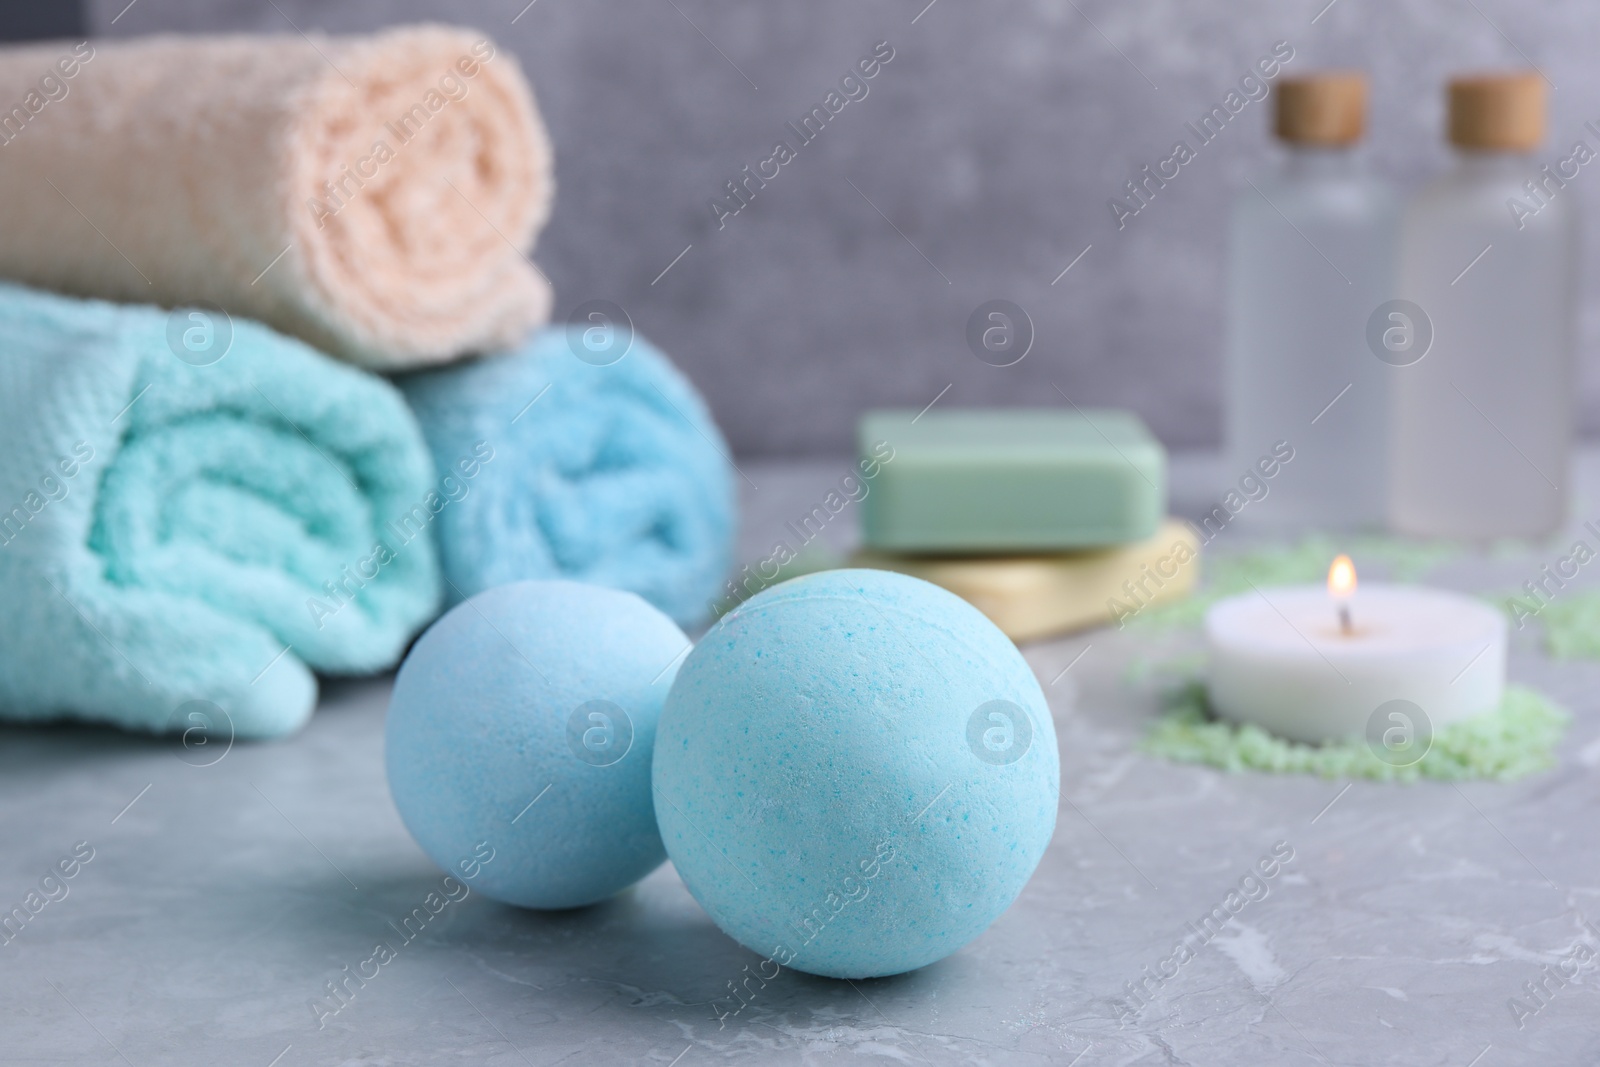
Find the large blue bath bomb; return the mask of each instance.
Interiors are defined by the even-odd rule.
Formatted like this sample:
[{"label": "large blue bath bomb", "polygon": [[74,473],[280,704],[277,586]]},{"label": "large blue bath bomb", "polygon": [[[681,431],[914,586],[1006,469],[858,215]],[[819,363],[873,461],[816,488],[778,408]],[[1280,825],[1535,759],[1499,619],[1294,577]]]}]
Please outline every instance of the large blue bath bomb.
[{"label": "large blue bath bomb", "polygon": [[689,639],[669,618],[632,593],[558,580],[518,582],[485,591],[456,606],[428,629],[409,653],[396,679],[386,725],[386,762],[391,795],[409,831],[434,862],[492,898],[529,908],[569,908],[601,901],[642,878],[665,859],[650,796],[651,759],[661,708]]},{"label": "large blue bath bomb", "polygon": [[721,620],[688,656],[662,712],[655,754],[655,806],[667,852],[692,893],[724,932],[777,964],[824,976],[861,978],[905,972],[943,958],[980,934],[1012,903],[1036,867],[1053,833],[1059,790],[1059,764],[1054,729],[1043,692],[1017,649],[990,621],[958,597],[918,579],[874,570],[838,570],[798,578],[764,591]]}]

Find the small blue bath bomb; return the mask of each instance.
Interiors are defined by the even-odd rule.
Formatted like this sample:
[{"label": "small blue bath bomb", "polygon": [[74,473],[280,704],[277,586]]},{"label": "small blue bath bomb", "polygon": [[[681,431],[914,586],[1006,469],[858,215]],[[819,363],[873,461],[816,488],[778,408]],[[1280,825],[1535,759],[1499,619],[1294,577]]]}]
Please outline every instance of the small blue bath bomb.
[{"label": "small blue bath bomb", "polygon": [[830,977],[863,978],[905,972],[943,958],[979,935],[1014,901],[1040,860],[1053,834],[1059,791],[1059,762],[1053,725],[1042,690],[1015,646],[977,610],[955,596],[917,578],[854,568],[799,577],[764,591],[722,619],[687,657],[661,715],[654,765],[655,807],[667,852],[691,892],[723,931],[776,964]]},{"label": "small blue bath bomb", "polygon": [[650,792],[651,760],[660,712],[688,639],[668,617],[632,593],[567,581],[523,581],[490,589],[459,604],[432,625],[414,645],[397,675],[386,724],[386,765],[391,794],[407,828],[424,851],[440,866],[496,900],[529,908],[573,908],[606,899],[645,876],[665,859]]}]

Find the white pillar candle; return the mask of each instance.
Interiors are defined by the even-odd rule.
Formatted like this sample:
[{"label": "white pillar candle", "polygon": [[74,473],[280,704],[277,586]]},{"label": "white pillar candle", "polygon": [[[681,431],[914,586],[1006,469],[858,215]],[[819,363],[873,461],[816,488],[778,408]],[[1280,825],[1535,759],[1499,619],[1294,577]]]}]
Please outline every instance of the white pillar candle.
[{"label": "white pillar candle", "polygon": [[[1236,721],[1254,723],[1283,738],[1313,743],[1369,734],[1375,712],[1392,700],[1410,701],[1427,717],[1420,726],[1437,727],[1497,708],[1504,689],[1507,626],[1503,615],[1484,603],[1458,594],[1419,587],[1375,585],[1339,597],[1320,586],[1265,588],[1219,602],[1206,615],[1205,632],[1209,655],[1209,700],[1217,714]],[[1340,604],[1348,608],[1349,628],[1341,625]],[[1378,723],[1386,728],[1390,720],[1385,714]]]}]

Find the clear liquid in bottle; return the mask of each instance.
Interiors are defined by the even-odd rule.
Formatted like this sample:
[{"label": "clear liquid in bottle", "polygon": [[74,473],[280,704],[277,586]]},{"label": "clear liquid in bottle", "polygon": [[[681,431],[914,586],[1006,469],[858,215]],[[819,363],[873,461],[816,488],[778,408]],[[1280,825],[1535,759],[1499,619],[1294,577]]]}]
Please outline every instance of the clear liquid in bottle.
[{"label": "clear liquid in bottle", "polygon": [[1391,516],[1396,530],[1417,535],[1474,538],[1546,535],[1565,520],[1574,416],[1574,347],[1577,226],[1575,195],[1556,171],[1542,168],[1530,153],[1543,138],[1544,82],[1535,74],[1457,79],[1450,87],[1450,135],[1459,152],[1455,168],[1427,185],[1407,205],[1402,231],[1400,292],[1424,312],[1419,328],[1431,329],[1431,347],[1415,363],[1394,368]]},{"label": "clear liquid in bottle", "polygon": [[[1366,80],[1360,74],[1325,73],[1281,81],[1277,89],[1277,133],[1288,149],[1279,171],[1255,180],[1238,198],[1231,220],[1227,320],[1227,475],[1247,502],[1239,514],[1241,524],[1276,529],[1343,529],[1381,526],[1385,516],[1388,409],[1386,370],[1365,342],[1366,322],[1376,306],[1392,296],[1400,204],[1387,185],[1368,172],[1355,148],[1365,125]],[[1292,458],[1266,479],[1260,462],[1277,448],[1276,459],[1292,449]]]}]

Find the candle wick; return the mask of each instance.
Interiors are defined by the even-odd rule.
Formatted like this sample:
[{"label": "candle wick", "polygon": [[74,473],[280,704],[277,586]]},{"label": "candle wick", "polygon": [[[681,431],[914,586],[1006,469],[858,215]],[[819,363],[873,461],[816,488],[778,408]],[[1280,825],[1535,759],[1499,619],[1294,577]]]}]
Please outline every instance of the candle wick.
[{"label": "candle wick", "polygon": [[1345,604],[1338,605],[1338,614],[1341,631],[1345,634],[1350,634],[1353,630],[1349,607]]}]

